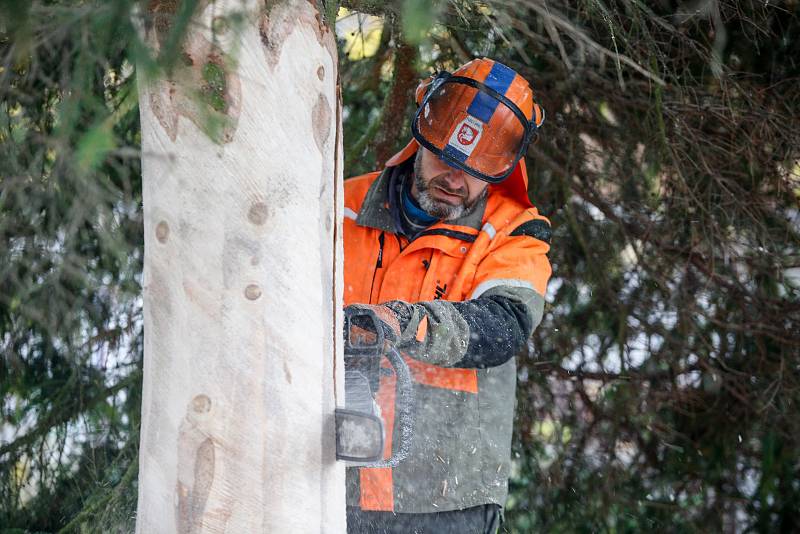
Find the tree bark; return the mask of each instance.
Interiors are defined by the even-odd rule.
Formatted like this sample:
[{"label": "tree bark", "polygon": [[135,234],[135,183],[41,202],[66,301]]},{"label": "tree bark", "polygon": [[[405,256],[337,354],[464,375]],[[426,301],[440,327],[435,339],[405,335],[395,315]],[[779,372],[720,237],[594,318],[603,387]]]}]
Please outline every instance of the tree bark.
[{"label": "tree bark", "polygon": [[395,38],[399,41],[394,50],[393,65],[394,69],[392,85],[382,108],[381,113],[381,124],[373,142],[377,162],[381,167],[388,161],[401,146],[397,146],[398,139],[405,143],[408,136],[398,136],[398,125],[403,123],[403,118],[408,116],[414,98],[415,90],[419,82],[419,77],[415,69],[415,63],[419,54],[418,47],[403,42],[398,34]]},{"label": "tree bark", "polygon": [[[335,37],[313,5],[307,1],[259,2],[199,2],[174,68],[166,78],[140,81],[145,239],[144,280],[144,372],[137,532],[345,532],[344,467],[335,462],[334,406],[343,393],[341,342],[341,142]],[[180,2],[148,2],[146,40],[156,50],[165,45]],[[244,18],[241,27],[229,15],[236,9]]]}]

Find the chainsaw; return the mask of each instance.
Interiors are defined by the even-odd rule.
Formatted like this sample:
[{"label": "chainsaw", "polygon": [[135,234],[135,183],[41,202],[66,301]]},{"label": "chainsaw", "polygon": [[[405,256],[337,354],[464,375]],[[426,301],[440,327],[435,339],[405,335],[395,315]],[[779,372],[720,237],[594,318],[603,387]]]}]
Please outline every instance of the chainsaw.
[{"label": "chainsaw", "polygon": [[[344,359],[345,375],[345,407],[335,409],[336,429],[336,457],[353,465],[368,467],[395,467],[410,454],[414,422],[413,382],[407,364],[392,343],[386,340],[378,318],[372,310],[365,309],[345,308],[344,332],[362,331],[369,334],[362,336],[345,335]],[[379,386],[381,373],[391,373],[391,369],[380,366],[384,356],[396,375],[396,394],[395,399],[396,429],[390,458],[383,459],[385,432],[385,423],[375,399]]]}]

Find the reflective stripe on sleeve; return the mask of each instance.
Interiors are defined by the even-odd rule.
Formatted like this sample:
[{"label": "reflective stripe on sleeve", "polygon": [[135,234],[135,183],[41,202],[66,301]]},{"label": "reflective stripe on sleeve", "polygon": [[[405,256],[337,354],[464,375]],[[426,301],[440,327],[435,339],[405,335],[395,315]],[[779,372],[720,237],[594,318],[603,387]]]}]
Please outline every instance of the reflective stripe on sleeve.
[{"label": "reflective stripe on sleeve", "polygon": [[488,222],[483,225],[483,226],[481,230],[487,234],[489,235],[490,239],[494,239],[495,235],[496,235],[496,231],[492,224]]},{"label": "reflective stripe on sleeve", "polygon": [[345,206],[343,214],[344,216],[345,217],[355,221],[357,218],[357,213],[353,210]]},{"label": "reflective stripe on sleeve", "polygon": [[494,287],[503,286],[526,288],[536,291],[532,283],[526,280],[516,279],[491,279],[483,282],[476,287],[469,298],[473,300]]}]

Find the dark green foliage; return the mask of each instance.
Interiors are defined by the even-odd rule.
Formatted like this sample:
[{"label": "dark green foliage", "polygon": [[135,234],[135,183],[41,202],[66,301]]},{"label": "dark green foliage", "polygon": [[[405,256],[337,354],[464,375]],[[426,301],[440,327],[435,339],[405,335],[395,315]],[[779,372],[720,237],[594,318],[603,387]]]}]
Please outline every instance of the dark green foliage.
[{"label": "dark green foliage", "polygon": [[[518,414],[507,530],[514,532],[791,532],[800,529],[800,383],[800,289],[790,275],[800,267],[800,151],[800,5],[796,0],[778,3],[720,1],[695,3],[620,1],[446,3],[445,2],[348,2],[365,11],[388,13],[378,53],[360,61],[340,57],[347,176],[376,169],[377,151],[400,148],[408,140],[415,82],[393,74],[414,70],[422,77],[437,68],[453,69],[474,55],[490,55],[508,64],[529,78],[549,116],[539,143],[528,150],[532,199],[552,223],[552,279],[546,314],[527,356],[519,358]],[[160,63],[147,58],[133,28],[132,0],[73,2],[1,0],[0,5],[0,381],[3,420],[0,436],[0,531],[130,531],[135,510],[142,343],[141,312],[142,226],[138,111],[134,66],[150,74],[181,61],[178,44],[199,2],[163,2],[154,23],[162,46]],[[222,112],[225,80],[220,65],[208,64],[203,73],[205,103]],[[403,28],[422,39],[414,53],[399,53]],[[425,10],[412,20],[402,19],[404,11]],[[438,20],[426,35],[429,14]]]},{"label": "dark green foliage", "polygon": [[[514,532],[638,532],[793,531],[800,528],[800,470],[796,452],[800,446],[800,286],[790,275],[800,264],[800,166],[800,15],[797,1],[776,6],[754,2],[699,2],[688,7],[674,2],[524,2],[450,3],[420,50],[429,67],[451,69],[473,55],[485,54],[507,63],[530,79],[549,116],[539,143],[528,150],[533,202],[553,221],[553,275],[545,318],[535,335],[529,356],[521,358],[514,470],[506,527]],[[355,172],[362,172],[363,157],[344,161]],[[342,60],[345,74],[361,67]]]},{"label": "dark green foliage", "polygon": [[[99,511],[84,518],[99,526],[131,525],[130,517],[111,516],[100,506],[130,499],[136,456],[140,397],[142,233],[138,111],[131,38],[134,34],[129,2],[103,2],[102,4],[5,2],[0,27],[0,267],[0,380],[2,395],[2,436],[0,448],[0,526],[31,531],[57,531],[83,510]],[[114,489],[125,480],[124,491]]]}]

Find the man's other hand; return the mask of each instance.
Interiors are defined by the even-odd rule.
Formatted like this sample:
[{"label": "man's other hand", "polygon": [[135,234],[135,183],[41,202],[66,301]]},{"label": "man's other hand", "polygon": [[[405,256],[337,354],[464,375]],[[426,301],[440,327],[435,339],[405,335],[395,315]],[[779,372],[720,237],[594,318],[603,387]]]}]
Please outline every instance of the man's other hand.
[{"label": "man's other hand", "polygon": [[[379,305],[353,304],[345,308],[345,315],[358,319],[349,321],[349,329],[345,328],[345,346],[367,346],[375,344],[377,336],[376,328],[380,328],[386,341],[394,343],[399,339],[401,330],[399,320],[395,313],[386,306]],[[360,319],[370,312],[374,314],[376,321]]]}]

